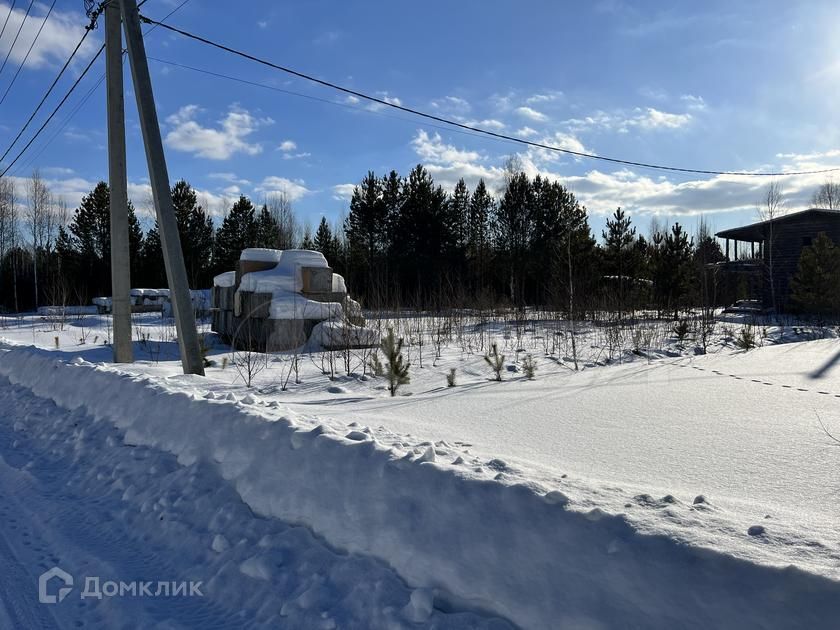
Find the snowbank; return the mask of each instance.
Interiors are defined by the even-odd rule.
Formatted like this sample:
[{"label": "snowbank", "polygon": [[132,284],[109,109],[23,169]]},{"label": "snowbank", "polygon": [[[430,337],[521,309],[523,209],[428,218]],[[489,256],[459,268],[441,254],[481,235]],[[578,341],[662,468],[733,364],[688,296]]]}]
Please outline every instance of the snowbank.
[{"label": "snowbank", "polygon": [[122,428],[127,443],[153,446],[176,454],[182,465],[200,461],[217,468],[256,513],[307,525],[335,547],[380,558],[399,572],[409,585],[421,589],[412,600],[418,609],[455,602],[497,612],[525,628],[697,627],[736,628],[832,627],[840,613],[840,583],[792,568],[778,569],[754,564],[712,551],[689,547],[667,537],[640,534],[623,519],[595,509],[587,512],[570,511],[566,497],[557,491],[543,494],[537,488],[472,478],[460,465],[447,463],[432,445],[422,456],[399,458],[358,430],[344,437],[322,427],[308,431],[247,399],[241,402],[202,398],[208,380],[182,375],[176,383],[193,391],[176,391],[163,379],[134,376],[77,359],[71,364],[31,348],[13,348],[0,355],[0,374],[67,409],[85,408],[90,415]]}]

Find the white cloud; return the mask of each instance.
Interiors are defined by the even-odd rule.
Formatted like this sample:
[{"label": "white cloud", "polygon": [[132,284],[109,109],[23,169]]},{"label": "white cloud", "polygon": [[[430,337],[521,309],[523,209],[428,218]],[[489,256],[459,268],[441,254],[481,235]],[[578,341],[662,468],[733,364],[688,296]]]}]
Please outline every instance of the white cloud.
[{"label": "white cloud", "polygon": [[229,172],[212,172],[208,174],[208,177],[212,179],[216,179],[234,184],[245,185],[250,185],[250,181],[246,179],[238,177],[235,173]]},{"label": "white cloud", "polygon": [[538,134],[537,130],[527,126],[525,126],[515,131],[515,135],[524,138],[531,137]]},{"label": "white cloud", "polygon": [[548,117],[543,113],[528,106],[522,106],[515,109],[516,113],[523,117],[536,122],[544,122],[548,120]]},{"label": "white cloud", "polygon": [[[376,92],[376,96],[387,103],[398,106],[402,106],[402,101],[397,97],[392,96],[387,92]],[[370,102],[366,105],[366,109],[373,111],[380,111],[387,108],[387,106],[381,103],[374,102]],[[355,102],[359,102],[357,98]]]},{"label": "white cloud", "polygon": [[[680,176],[652,174],[623,167],[615,170],[603,170],[603,166],[597,165],[584,173],[568,175],[557,171],[567,163],[559,153],[533,148],[517,155],[524,171],[532,178],[538,174],[551,180],[556,180],[573,191],[593,214],[610,214],[618,205],[636,214],[677,216],[740,211],[755,212],[768,182],[767,178],[735,176],[718,176],[681,181]],[[481,177],[496,194],[504,187],[504,156],[499,156],[491,160],[481,154],[446,144],[439,134],[430,135],[419,130],[411,142],[415,151],[437,183],[450,190],[462,176],[472,188]],[[823,158],[840,158],[839,149],[815,153],[784,153],[778,157],[790,161],[761,168],[783,171],[802,170],[818,170],[838,166]],[[789,176],[782,179],[788,207],[792,209],[807,207],[812,193],[826,179],[824,174],[802,176]],[[557,133],[543,139],[544,143],[581,152],[592,153],[573,135]]]},{"label": "white cloud", "polygon": [[676,129],[684,126],[691,122],[692,118],[691,114],[676,114],[665,112],[649,107],[646,110],[627,122],[628,125],[636,125],[645,129],[656,129],[661,128]]},{"label": "white cloud", "polygon": [[680,97],[680,100],[686,103],[686,107],[691,110],[699,111],[703,111],[707,109],[707,105],[703,97],[689,94],[685,94]]},{"label": "white cloud", "polygon": [[333,199],[343,201],[349,201],[351,198],[356,185],[351,183],[345,183],[343,184],[339,184],[332,187]]},{"label": "white cloud", "polygon": [[506,128],[506,124],[497,119],[485,119],[481,120],[463,120],[463,123],[469,126],[484,128],[489,130],[500,131]]},{"label": "white cloud", "polygon": [[262,180],[259,186],[254,189],[256,193],[261,193],[265,195],[277,194],[279,193],[286,194],[291,201],[295,201],[312,192],[307,188],[302,180],[291,180],[285,177],[273,176],[269,176]]},{"label": "white cloud", "polygon": [[195,119],[201,111],[197,105],[186,105],[167,118],[167,123],[173,127],[165,137],[167,145],[177,150],[188,152],[207,159],[226,160],[236,154],[257,155],[263,150],[259,143],[250,143],[246,140],[260,127],[274,122],[269,118],[257,118],[246,110],[235,105],[231,107],[226,115],[218,121],[219,128],[204,127]]},{"label": "white cloud", "polygon": [[345,98],[345,102],[348,104],[354,105],[359,103],[360,99],[357,97],[353,95],[347,95]]},{"label": "white cloud", "polygon": [[257,25],[260,29],[264,29],[268,27],[268,21],[264,20],[258,20]]},{"label": "white cloud", "polygon": [[478,152],[461,150],[451,145],[445,144],[438,132],[431,136],[423,129],[417,131],[416,135],[412,141],[412,146],[419,157],[425,161],[433,163],[465,163],[478,161],[482,158]]},{"label": "white cloud", "polygon": [[530,105],[540,103],[544,103],[556,101],[563,96],[562,91],[549,91],[535,94],[525,99],[526,104]]},{"label": "white cloud", "polygon": [[627,134],[631,129],[639,129],[648,131],[662,129],[678,129],[688,125],[694,120],[691,113],[672,113],[659,110],[651,107],[645,108],[636,108],[629,113],[620,110],[610,113],[599,110],[590,115],[580,118],[569,119],[563,122],[564,127],[572,131],[604,130]]},{"label": "white cloud", "polygon": [[284,140],[278,147],[280,151],[287,152],[293,151],[297,149],[297,145],[294,141],[290,140]]},{"label": "white cloud", "polygon": [[445,111],[465,114],[471,110],[471,106],[469,102],[461,97],[451,96],[445,96],[445,97],[431,101],[431,104],[433,108]]},{"label": "white cloud", "polygon": [[[83,14],[76,12],[65,12],[53,10],[25,64],[26,69],[63,64],[73,50],[84,33],[84,28],[88,21]],[[10,53],[9,62],[16,66],[22,62],[31,43],[44,22],[46,15],[46,5],[36,4],[37,9],[24,20],[26,13],[23,2],[9,14],[9,3],[0,4],[0,13],[4,20],[9,16],[3,37],[0,41],[0,48],[4,57],[23,22],[17,43]],[[99,46],[96,36],[88,36],[78,53],[80,59],[87,59]]]},{"label": "white cloud", "polygon": [[298,153],[286,153],[282,156],[284,160],[290,160],[301,159],[306,158],[311,156],[311,152],[300,152]]}]

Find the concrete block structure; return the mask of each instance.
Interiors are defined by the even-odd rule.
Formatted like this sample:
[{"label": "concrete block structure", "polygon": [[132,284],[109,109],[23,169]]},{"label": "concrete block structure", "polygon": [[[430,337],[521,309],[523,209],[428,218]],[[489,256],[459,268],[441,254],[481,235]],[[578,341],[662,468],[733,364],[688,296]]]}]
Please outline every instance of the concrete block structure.
[{"label": "concrete block structure", "polygon": [[276,250],[253,248],[243,251],[235,269],[215,277],[211,297],[212,329],[234,348],[268,352],[289,350],[300,347],[310,341],[327,349],[342,347],[365,347],[378,344],[378,335],[365,327],[359,305],[348,296],[343,277],[334,273],[321,253],[307,250]]}]

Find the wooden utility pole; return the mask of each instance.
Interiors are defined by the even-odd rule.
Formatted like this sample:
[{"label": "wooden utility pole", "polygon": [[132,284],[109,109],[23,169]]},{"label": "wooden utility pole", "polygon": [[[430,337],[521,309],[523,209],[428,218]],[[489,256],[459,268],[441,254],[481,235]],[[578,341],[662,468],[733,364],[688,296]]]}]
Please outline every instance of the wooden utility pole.
[{"label": "wooden utility pole", "polygon": [[111,263],[112,289],[113,346],[114,361],[118,363],[129,363],[133,361],[130,292],[130,260],[124,108],[121,20],[119,7],[113,0],[106,5],[105,14],[106,74],[110,206]]},{"label": "wooden utility pole", "polygon": [[175,318],[181,357],[184,373],[204,375],[204,370],[183,255],[171,195],[167,170],[144,43],[136,0],[119,0],[139,117],[143,137],[155,208],[159,227],[167,279],[170,290],[170,298]]}]

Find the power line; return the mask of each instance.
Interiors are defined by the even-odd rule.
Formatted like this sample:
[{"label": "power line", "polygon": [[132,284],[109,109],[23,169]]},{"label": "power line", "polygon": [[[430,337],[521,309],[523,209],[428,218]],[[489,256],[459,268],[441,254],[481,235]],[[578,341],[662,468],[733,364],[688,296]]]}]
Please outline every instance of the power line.
[{"label": "power line", "polygon": [[[417,124],[416,120],[408,117],[393,115],[378,109],[371,109],[343,102],[336,101],[286,89],[263,83],[240,78],[210,70],[152,56],[146,55],[149,60],[198,73],[276,92],[346,109],[385,117],[410,123]],[[466,136],[484,138],[481,134],[431,123],[421,123],[425,126],[446,131],[462,134]]]},{"label": "power line", "polygon": [[48,20],[57,1],[53,0],[46,15],[39,28],[24,58],[20,64],[16,72],[6,90],[0,100],[0,105],[5,101],[6,97],[14,84],[17,78],[29,57],[36,43],[40,36],[42,31]]},{"label": "power line", "polygon": [[105,46],[104,43],[72,85],[68,91],[34,135],[21,150],[16,156],[0,174],[0,179],[4,176],[20,158],[23,154],[31,145],[53,118],[67,100],[84,77],[104,50]]},{"label": "power line", "polygon": [[5,18],[3,26],[0,30],[0,39],[1,41],[7,25],[12,14],[17,0],[12,0],[9,11],[6,18]]},{"label": "power line", "polygon": [[34,3],[34,0],[30,0],[30,3],[22,20],[20,24],[17,32],[15,36],[3,62],[0,66],[0,74],[1,74],[19,37],[25,23],[30,13],[32,7]]},{"label": "power line", "polygon": [[[83,44],[91,30],[95,27],[96,20],[103,7],[100,3],[100,6],[91,18],[91,22],[87,26],[83,35],[42,98],[21,129],[11,143],[0,157],[0,165],[31,123],[47,99]],[[104,48],[104,44],[97,55],[97,58]],[[2,173],[8,172],[8,166]],[[74,85],[78,84],[79,77]],[[69,93],[62,101],[66,100]]]},{"label": "power line", "polygon": [[[32,159],[27,162],[23,167],[18,167],[16,174],[29,165],[42,154],[44,150],[48,147],[69,123],[100,85],[104,82],[105,74],[103,73],[97,82],[83,97],[64,120],[58,129],[41,147]],[[104,45],[79,77],[62,100],[57,106],[47,120],[14,159],[12,163],[0,173],[0,177],[6,174],[28,148],[37,138],[66,101],[104,49]],[[1,158],[0,162],[8,153],[14,144],[34,117],[48,95],[49,90],[27,123]],[[96,20],[103,9],[104,4],[100,4],[98,8],[90,12],[91,21],[85,36],[95,25]],[[166,15],[163,20],[168,19],[187,4],[191,0],[182,0],[182,2]],[[144,32],[144,37],[152,33],[158,27],[154,25]],[[149,0],[141,0],[139,7]],[[73,54],[78,50],[82,42],[80,42]],[[54,87],[57,77],[50,90]],[[124,56],[126,51],[122,50]]]},{"label": "power line", "polygon": [[808,171],[752,172],[686,168],[655,164],[603,156],[540,143],[462,123],[405,106],[330,82],[296,70],[277,64],[259,57],[141,15],[141,20],[147,23],[160,26],[172,32],[271,68],[358,98],[420,117],[483,135],[523,145],[583,158],[625,165],[664,171],[708,175],[746,176],[753,177],[773,177],[820,174],[840,171],[840,167]]}]

